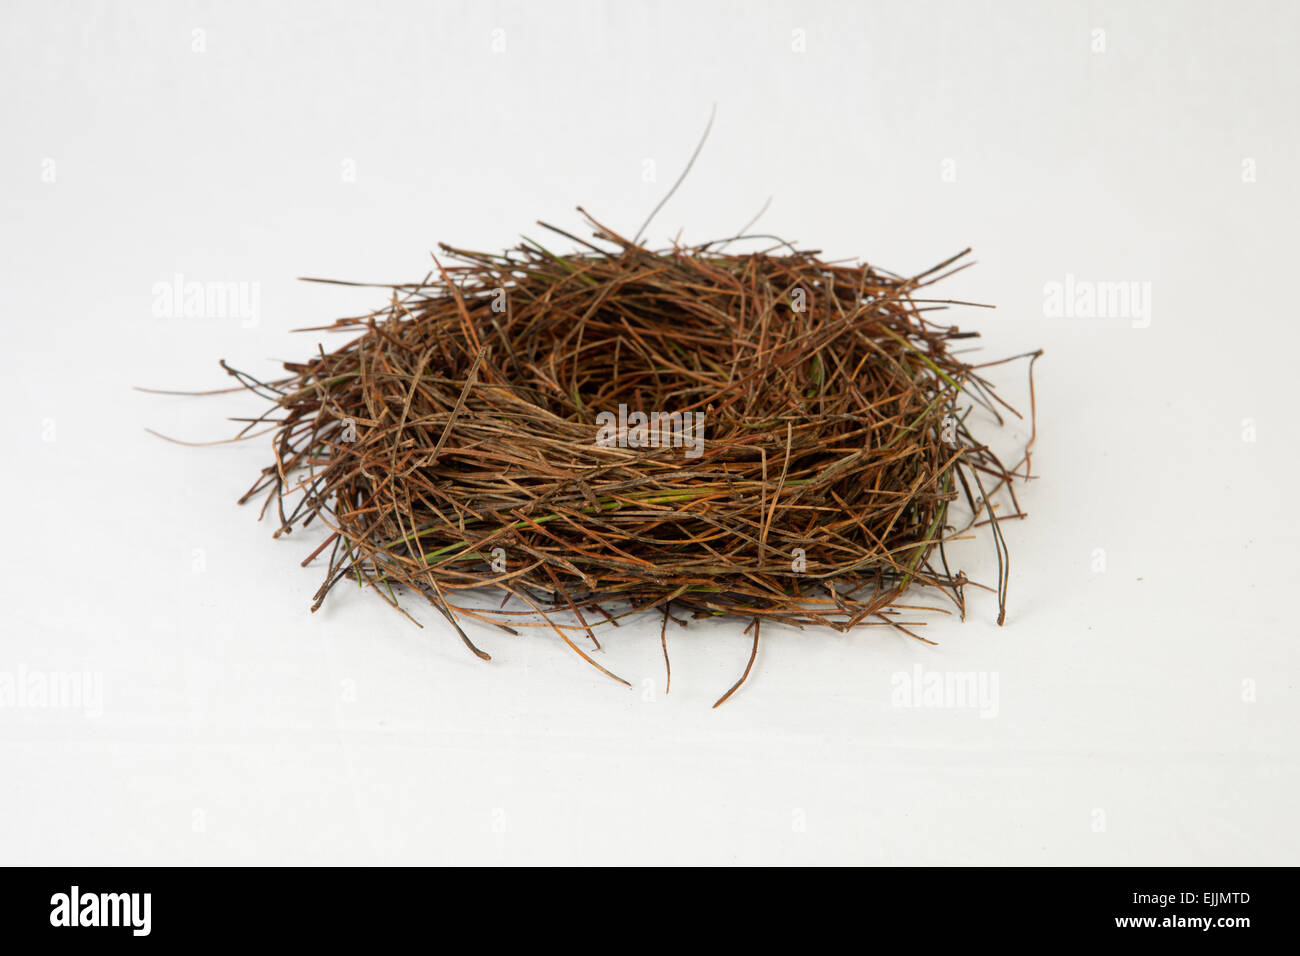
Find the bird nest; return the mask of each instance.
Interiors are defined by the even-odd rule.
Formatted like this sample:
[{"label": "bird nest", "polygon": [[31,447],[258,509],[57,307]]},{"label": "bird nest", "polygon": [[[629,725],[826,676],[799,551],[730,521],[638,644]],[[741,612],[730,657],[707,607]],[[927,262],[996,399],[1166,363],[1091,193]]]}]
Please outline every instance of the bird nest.
[{"label": "bird nest", "polygon": [[[328,569],[313,611],[345,577],[370,586],[399,609],[403,592],[427,597],[476,655],[488,658],[460,626],[465,619],[484,620],[515,634],[520,626],[545,626],[596,668],[597,629],[644,612],[748,618],[756,647],[759,621],[836,628],[882,623],[915,633],[897,616],[909,588],[941,589],[964,614],[965,575],[950,570],[944,544],[969,526],[983,529],[998,551],[998,623],[1005,615],[1007,557],[998,520],[1021,515],[1011,485],[1028,474],[1028,454],[1010,469],[970,431],[972,409],[1015,414],[953,346],[976,335],[926,317],[947,304],[927,296],[928,286],[963,267],[961,254],[920,275],[900,277],[866,265],[835,264],[780,242],[752,254],[728,253],[726,242],[653,251],[592,221],[592,243],[559,231],[580,250],[559,256],[530,241],[500,255],[441,247],[448,262],[417,283],[394,286],[386,307],[327,327],[357,335],[340,347],[285,366],[289,377],[268,383],[228,370],[274,404],[260,420],[274,424],[274,457],[244,499],[264,494],[282,533],[317,520],[331,532],[309,560],[328,554]],[[993,498],[1009,491],[1012,507],[999,516]]]}]

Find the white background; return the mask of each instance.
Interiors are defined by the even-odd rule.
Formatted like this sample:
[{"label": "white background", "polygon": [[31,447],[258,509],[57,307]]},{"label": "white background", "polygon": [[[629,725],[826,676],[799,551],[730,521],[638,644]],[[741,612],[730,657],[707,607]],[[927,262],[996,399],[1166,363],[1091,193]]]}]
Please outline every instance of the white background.
[{"label": "white background", "polygon": [[[0,706],[0,863],[472,862],[476,863],[1297,863],[1296,522],[1287,488],[1296,473],[1294,375],[1300,13],[1287,3],[282,3],[54,3],[6,2],[0,17],[0,319],[4,353],[0,677],[89,672],[103,681],[102,715],[76,707]],[[298,275],[406,282],[423,277],[436,242],[500,249],[544,219],[575,229],[577,204],[631,233],[681,170],[715,102],[719,117],[696,168],[650,230],[654,242],[731,235],[772,195],[764,230],[899,272],[917,272],[971,244],[980,264],[945,284],[947,294],[999,306],[951,314],[982,333],[989,359],[1039,346],[1037,480],[1022,493],[1029,519],[1007,527],[1013,570],[1005,628],[988,594],[972,590],[968,621],[929,617],[931,647],[876,627],[846,636],[766,627],[751,681],[718,711],[709,706],[741,673],[750,649],[742,624],[672,630],[673,692],[665,698],[657,620],[607,633],[601,661],[636,686],[615,685],[547,635],[471,631],[495,660],[478,662],[425,606],[420,631],[372,595],[340,587],[317,615],[307,611],[323,570],[298,566],[319,537],[280,539],[235,501],[270,457],[266,440],[201,449],[163,443],[144,428],[200,442],[232,434],[226,418],[259,407],[243,396],[159,397],[131,387],[224,388],[220,357],[260,375],[314,350],[320,335],[290,331],[374,306],[384,293],[297,283]],[[1065,278],[1150,282],[1151,324],[1045,317],[1044,285]],[[893,706],[891,678],[916,667],[998,676],[998,713]],[[185,279],[259,283],[259,321],[155,316],[154,284]],[[993,553],[983,544],[959,552],[968,574],[991,581]],[[1021,367],[998,377],[1009,400],[1026,403]]]}]

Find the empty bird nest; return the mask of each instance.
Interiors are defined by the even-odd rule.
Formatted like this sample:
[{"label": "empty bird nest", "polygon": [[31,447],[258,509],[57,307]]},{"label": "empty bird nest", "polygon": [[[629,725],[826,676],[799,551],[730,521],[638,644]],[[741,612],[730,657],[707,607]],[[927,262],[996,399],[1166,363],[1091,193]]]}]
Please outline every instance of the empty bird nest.
[{"label": "empty bird nest", "polygon": [[590,242],[549,226],[580,251],[559,255],[530,240],[500,255],[442,247],[444,260],[420,282],[392,286],[384,308],[325,327],[358,334],[340,347],[285,366],[289,376],[266,383],[227,367],[243,385],[274,403],[256,422],[273,427],[274,458],[242,500],[263,496],[281,535],[318,520],[330,533],[304,564],[326,555],[328,569],[313,611],[345,577],[370,586],[397,608],[404,593],[426,597],[477,656],[489,659],[461,627],[468,618],[517,634],[520,627],[545,627],[599,670],[621,681],[594,658],[600,629],[653,609],[682,624],[673,613],[749,618],[756,652],[759,622],[828,626],[889,625],[919,637],[900,616],[908,589],[938,589],[964,615],[966,576],[950,568],[944,544],[974,528],[996,548],[998,622],[1004,618],[1008,562],[999,522],[1022,515],[1012,483],[1029,476],[1029,450],[1009,469],[970,429],[976,410],[993,426],[1017,414],[997,396],[977,366],[956,357],[977,333],[937,324],[927,316],[951,303],[928,296],[929,285],[962,268],[965,252],[919,275],[903,278],[866,265],[836,264],[774,239],[748,255],[726,251],[736,239],[654,251],[587,218],[595,231]]}]

